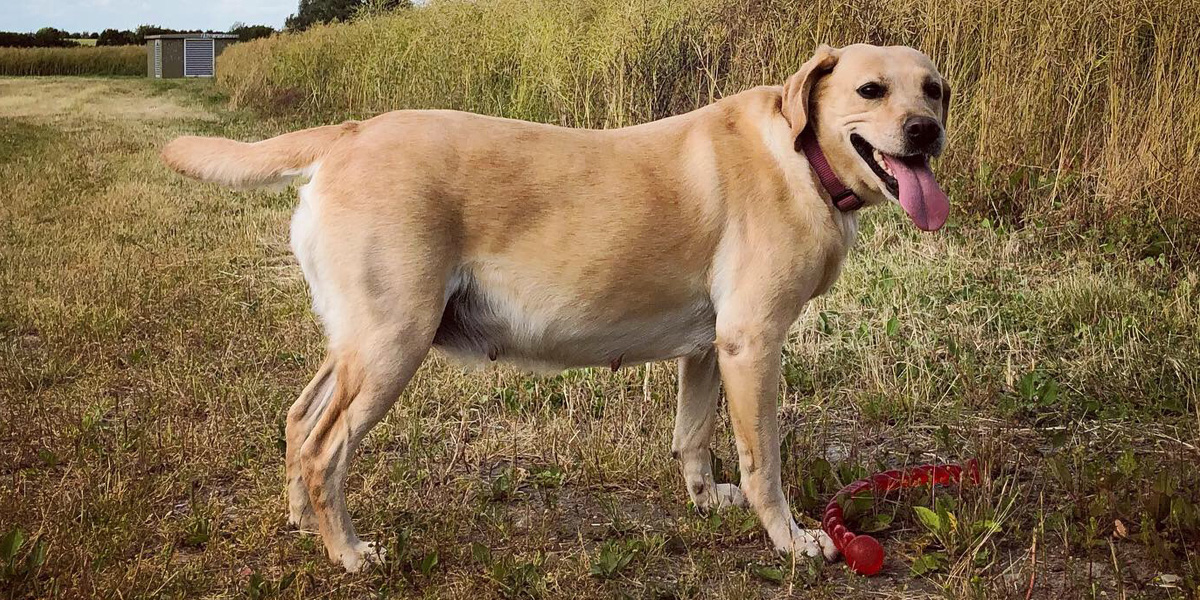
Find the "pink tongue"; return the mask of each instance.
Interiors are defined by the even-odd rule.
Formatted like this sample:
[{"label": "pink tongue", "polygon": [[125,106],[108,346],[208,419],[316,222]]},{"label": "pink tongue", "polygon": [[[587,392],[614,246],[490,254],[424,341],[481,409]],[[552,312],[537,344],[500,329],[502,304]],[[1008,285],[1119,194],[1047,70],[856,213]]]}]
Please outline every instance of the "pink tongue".
[{"label": "pink tongue", "polygon": [[923,156],[899,158],[883,154],[884,159],[897,181],[899,190],[899,202],[915,224],[924,231],[936,231],[944,225],[949,212],[949,202],[945,193],[940,189],[929,167],[927,159]]}]

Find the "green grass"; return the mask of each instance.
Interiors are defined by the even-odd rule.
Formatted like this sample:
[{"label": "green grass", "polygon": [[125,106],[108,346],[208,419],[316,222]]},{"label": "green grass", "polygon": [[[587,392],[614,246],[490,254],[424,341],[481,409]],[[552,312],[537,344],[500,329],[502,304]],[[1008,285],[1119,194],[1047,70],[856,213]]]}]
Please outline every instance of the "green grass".
[{"label": "green grass", "polygon": [[[6,94],[34,99],[0,119],[5,200],[0,206],[0,560],[0,589],[14,597],[595,597],[898,597],[973,598],[1024,597],[1032,579],[1034,598],[1186,598],[1200,589],[1200,376],[1200,273],[1170,247],[1081,235],[1065,227],[993,227],[956,213],[944,233],[920,234],[893,208],[866,213],[861,238],[833,292],[807,309],[787,346],[781,402],[785,485],[799,519],[811,525],[831,492],[866,472],[929,460],[979,457],[988,464],[984,485],[960,491],[908,494],[853,517],[883,540],[890,555],[883,578],[854,577],[842,566],[776,558],[752,513],[736,510],[701,517],[693,513],[669,449],[675,377],[671,364],[535,377],[507,370],[465,372],[435,357],[419,372],[407,393],[362,447],[349,482],[351,512],[364,535],[387,541],[393,560],[382,570],[349,576],[325,559],[320,542],[286,527],[282,453],[284,413],[323,357],[322,340],[285,238],[295,193],[235,193],[179,179],[159,164],[156,150],[175,134],[199,133],[251,139],[287,131],[295,122],[220,110],[203,81],[41,79],[2,81]],[[736,455],[727,422],[715,439],[718,478],[735,481]],[[75,109],[79,91],[119,99],[92,112]]]},{"label": "green grass", "polygon": [[139,46],[112,46],[98,47],[86,46],[73,48],[0,48],[0,76],[77,76],[145,75],[147,59],[145,47]]}]

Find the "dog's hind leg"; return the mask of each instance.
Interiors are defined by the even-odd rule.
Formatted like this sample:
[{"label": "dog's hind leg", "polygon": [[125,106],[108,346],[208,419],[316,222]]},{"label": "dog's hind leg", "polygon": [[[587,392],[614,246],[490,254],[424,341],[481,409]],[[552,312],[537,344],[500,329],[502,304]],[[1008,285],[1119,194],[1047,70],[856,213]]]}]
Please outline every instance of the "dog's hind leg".
[{"label": "dog's hind leg", "polygon": [[349,348],[334,348],[335,360],[333,390],[327,406],[300,450],[301,467],[311,503],[321,535],[330,558],[351,572],[359,571],[365,564],[383,562],[383,548],[359,540],[346,508],[344,483],[352,455],[368,431],[379,422],[398,397],[430,349],[436,322],[417,327],[380,324],[375,334]]},{"label": "dog's hind leg", "polygon": [[285,429],[286,448],[285,463],[289,508],[289,524],[308,531],[315,531],[317,526],[302,473],[300,455],[300,449],[328,404],[333,392],[334,384],[334,362],[331,356],[323,362],[317,373],[288,411]]},{"label": "dog's hind leg", "polygon": [[746,507],[746,499],[737,485],[715,483],[712,471],[710,445],[714,427],[719,389],[719,374],[716,352],[710,348],[702,354],[679,358],[679,386],[676,418],[672,446],[672,454],[680,460],[689,496],[700,513],[733,505]]}]

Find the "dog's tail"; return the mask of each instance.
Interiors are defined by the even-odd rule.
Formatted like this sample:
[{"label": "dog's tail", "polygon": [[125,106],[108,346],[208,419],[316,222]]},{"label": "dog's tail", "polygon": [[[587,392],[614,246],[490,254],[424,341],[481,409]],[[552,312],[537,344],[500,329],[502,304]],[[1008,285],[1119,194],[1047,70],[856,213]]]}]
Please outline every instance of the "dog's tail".
[{"label": "dog's tail", "polygon": [[326,155],[335,142],[358,131],[358,122],[350,121],[338,125],[326,126],[294,132],[254,143],[245,143],[223,138],[188,136],[179,137],[167,144],[161,152],[165,163],[179,173],[201,180],[241,189],[285,185],[295,178],[306,174],[306,170]]}]

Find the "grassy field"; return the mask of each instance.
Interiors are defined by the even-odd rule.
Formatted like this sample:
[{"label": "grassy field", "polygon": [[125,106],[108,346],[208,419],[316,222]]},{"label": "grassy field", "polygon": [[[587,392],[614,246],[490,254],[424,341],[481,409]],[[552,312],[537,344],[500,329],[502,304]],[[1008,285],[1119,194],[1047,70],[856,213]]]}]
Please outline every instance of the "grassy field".
[{"label": "grassy field", "polygon": [[74,48],[0,48],[0,76],[72,76],[85,75],[102,76],[125,75],[145,75],[147,58],[145,48],[141,46],[113,46],[97,47],[93,45]]},{"label": "grassy field", "polygon": [[[286,526],[282,452],[284,412],[322,360],[322,341],[285,236],[295,192],[238,194],[182,180],[158,164],[156,150],[175,134],[196,133],[251,139],[286,131],[296,123],[226,110],[205,82],[37,78],[0,81],[0,395],[0,597],[556,597],[1067,598],[1190,598],[1200,589],[1200,272],[1180,248],[1090,235],[1065,227],[1010,227],[955,214],[942,234],[922,235],[891,207],[866,213],[860,242],[832,294],[811,304],[787,346],[780,411],[784,430],[785,486],[800,520],[812,524],[829,493],[867,471],[925,461],[978,457],[987,464],[984,484],[966,490],[904,495],[856,518],[883,540],[890,555],[882,576],[864,580],[835,565],[777,558],[751,513],[735,510],[702,517],[693,512],[669,449],[675,377],[671,364],[536,377],[506,370],[466,372],[436,357],[423,368],[397,406],[363,446],[349,482],[351,512],[365,536],[387,540],[393,560],[383,569],[351,576],[326,561],[319,541]],[[736,455],[726,422],[715,439],[719,478],[736,479]],[[915,507],[934,507],[941,515],[921,520]]]}]

